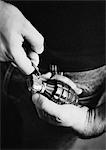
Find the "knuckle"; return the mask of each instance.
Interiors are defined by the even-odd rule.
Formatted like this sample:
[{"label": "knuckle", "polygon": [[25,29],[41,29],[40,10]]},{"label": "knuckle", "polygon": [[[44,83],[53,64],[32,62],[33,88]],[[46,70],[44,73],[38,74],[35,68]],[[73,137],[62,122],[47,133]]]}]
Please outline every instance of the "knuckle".
[{"label": "knuckle", "polygon": [[15,15],[22,15],[21,11],[16,7],[14,5],[10,5],[11,9],[10,8],[11,13],[13,13]]}]

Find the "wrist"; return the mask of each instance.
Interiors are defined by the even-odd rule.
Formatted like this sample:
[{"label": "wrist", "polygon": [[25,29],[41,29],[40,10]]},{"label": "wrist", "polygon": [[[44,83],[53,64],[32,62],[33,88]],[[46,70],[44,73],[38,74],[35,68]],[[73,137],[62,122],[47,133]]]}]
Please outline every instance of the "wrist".
[{"label": "wrist", "polygon": [[[83,133],[85,129],[87,121],[87,117],[88,109],[87,107],[77,107],[77,111],[73,114],[76,116],[76,120],[75,117],[73,118],[74,120],[73,128],[80,133]],[[77,113],[76,115],[74,114]]]},{"label": "wrist", "polygon": [[[84,113],[86,113],[86,117],[83,115],[85,118],[85,119],[82,123],[82,119],[79,123],[80,126],[77,125],[76,131],[80,134],[79,136],[83,138],[87,138],[96,137],[103,133],[105,130],[105,126],[106,124],[105,119],[104,112],[100,112],[100,108],[99,111],[97,107],[96,109],[89,109]],[[102,111],[104,111],[104,103],[103,106],[101,108]],[[80,127],[81,125],[81,129]]]}]

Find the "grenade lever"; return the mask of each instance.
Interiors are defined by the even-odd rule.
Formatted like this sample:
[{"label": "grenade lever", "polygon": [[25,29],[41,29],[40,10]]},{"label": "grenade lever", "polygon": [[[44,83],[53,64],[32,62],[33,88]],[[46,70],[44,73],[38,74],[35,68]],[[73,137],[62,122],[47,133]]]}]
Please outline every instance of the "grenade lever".
[{"label": "grenade lever", "polygon": [[27,80],[28,90],[32,92],[32,93],[41,92],[41,91],[43,87],[42,88],[43,85],[41,77],[41,73],[39,71],[38,67],[35,67],[35,69],[29,76],[28,74]]}]

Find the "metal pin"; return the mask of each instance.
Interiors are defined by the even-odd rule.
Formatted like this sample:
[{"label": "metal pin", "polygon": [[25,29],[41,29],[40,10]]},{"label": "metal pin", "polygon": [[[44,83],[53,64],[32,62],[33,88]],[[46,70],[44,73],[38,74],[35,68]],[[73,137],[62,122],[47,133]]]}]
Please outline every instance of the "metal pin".
[{"label": "metal pin", "polygon": [[41,72],[40,74],[39,69],[34,63],[32,59],[31,61],[32,63],[32,65],[35,69],[32,74],[34,74],[39,77],[40,75],[41,77]]}]

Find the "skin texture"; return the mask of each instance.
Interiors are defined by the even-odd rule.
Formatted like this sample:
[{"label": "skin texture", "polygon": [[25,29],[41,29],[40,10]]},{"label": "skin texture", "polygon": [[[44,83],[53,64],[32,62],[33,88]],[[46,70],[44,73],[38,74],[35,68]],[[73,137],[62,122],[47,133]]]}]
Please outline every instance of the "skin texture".
[{"label": "skin texture", "polygon": [[92,95],[95,91],[97,91],[99,87],[100,87],[103,82],[104,84],[104,82],[106,75],[106,67],[105,65],[99,68],[87,71],[79,72],[65,72],[64,75],[71,79],[77,86],[78,87],[84,90],[84,96]]},{"label": "skin texture", "polygon": [[[72,104],[67,104],[61,105],[57,104],[52,101],[51,101],[42,95],[40,94],[33,94],[32,99],[36,107],[40,118],[41,118],[46,121],[55,125],[60,126],[70,127],[77,131],[78,132],[80,137],[87,138],[97,136],[103,133],[105,130],[106,123],[105,118],[105,104],[106,92],[102,93],[100,99],[98,100],[99,102],[97,107],[91,109],[85,106],[81,106],[81,105],[76,106]],[[105,66],[88,72],[74,73],[70,73],[73,78],[72,79],[74,80],[67,79],[63,76],[59,75],[55,75],[53,78],[57,80],[60,80],[66,83],[74,89],[74,90],[77,94],[81,94],[81,86],[82,88],[86,94],[85,95],[90,92],[91,94],[92,92],[93,94],[95,88],[95,90],[99,88],[99,87],[104,81],[106,73],[105,70]],[[77,78],[77,84],[74,82],[72,82]],[[91,84],[91,81],[94,83],[96,84]],[[83,80],[84,77],[87,80]],[[81,76],[83,76],[82,79],[81,80]],[[89,83],[90,78],[91,80]],[[83,81],[83,85],[82,82],[82,80]]]},{"label": "skin texture", "polygon": [[[36,30],[33,26],[16,7],[10,4],[0,1],[0,60],[3,61],[10,61],[14,63],[21,71],[28,75],[34,71],[34,67],[33,67],[32,62],[34,63],[37,66],[39,62],[39,58],[38,54],[42,53],[44,48],[43,46],[44,40],[43,36]],[[29,54],[28,57],[22,45],[24,41],[24,38],[31,44],[32,50]],[[31,59],[32,61],[31,63]]]}]

